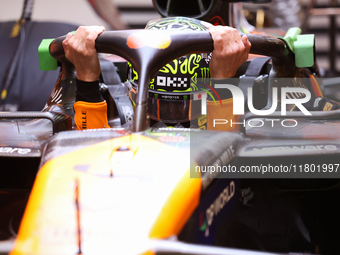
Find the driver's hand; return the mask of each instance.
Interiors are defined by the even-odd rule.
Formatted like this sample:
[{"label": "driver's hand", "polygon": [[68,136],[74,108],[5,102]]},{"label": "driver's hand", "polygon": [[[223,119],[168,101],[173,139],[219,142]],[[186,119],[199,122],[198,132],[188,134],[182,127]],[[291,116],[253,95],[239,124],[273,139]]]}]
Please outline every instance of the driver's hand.
[{"label": "driver's hand", "polygon": [[235,76],[237,69],[247,60],[251,46],[246,35],[241,37],[239,33],[236,29],[226,26],[212,26],[208,29],[211,35],[214,42],[214,49],[212,53],[212,57],[210,63],[210,73],[212,78],[229,78]]},{"label": "driver's hand", "polygon": [[97,52],[95,48],[95,41],[100,33],[101,33],[106,29],[101,26],[80,26],[76,31],[73,36],[70,32],[66,38],[63,42],[63,46],[65,53],[66,58],[75,66],[77,74],[77,79],[88,82],[92,82],[98,80],[100,73],[100,66],[98,57]]}]

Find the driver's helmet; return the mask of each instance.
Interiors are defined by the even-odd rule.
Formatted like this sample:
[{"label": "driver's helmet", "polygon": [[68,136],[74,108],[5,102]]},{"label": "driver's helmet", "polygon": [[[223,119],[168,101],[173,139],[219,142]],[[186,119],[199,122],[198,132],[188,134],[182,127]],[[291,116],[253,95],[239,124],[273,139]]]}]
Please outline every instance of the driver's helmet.
[{"label": "driver's helmet", "polygon": [[[210,74],[209,69],[209,62],[211,57],[211,53],[207,54],[193,54],[181,57],[172,61],[159,70],[155,77],[151,81],[149,86],[148,105],[148,112],[151,122],[151,126],[158,122],[164,123],[168,126],[175,126],[192,127],[206,129],[207,119],[205,115],[201,115],[201,99],[204,94],[209,93]],[[181,17],[173,17],[149,21],[145,29],[154,30],[183,30],[206,31],[211,24],[194,19]],[[137,72],[130,66],[129,77],[130,81],[137,82],[138,78]]]}]

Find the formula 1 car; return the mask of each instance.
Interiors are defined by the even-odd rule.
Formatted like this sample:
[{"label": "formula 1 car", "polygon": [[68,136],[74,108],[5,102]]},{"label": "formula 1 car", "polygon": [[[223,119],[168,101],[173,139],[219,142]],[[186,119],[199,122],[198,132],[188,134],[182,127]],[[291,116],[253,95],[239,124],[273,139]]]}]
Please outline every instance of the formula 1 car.
[{"label": "formula 1 car", "polygon": [[[240,132],[231,132],[171,127],[148,127],[147,106],[149,81],[166,63],[183,55],[200,52],[212,52],[213,44],[210,34],[206,31],[123,30],[103,32],[96,41],[97,52],[116,54],[129,61],[139,74],[139,85],[137,91],[133,122],[115,128],[81,131],[72,129],[75,69],[65,58],[61,42],[66,37],[61,37],[47,43],[50,54],[62,64],[62,71],[44,113],[34,113],[0,114],[1,118],[35,118],[31,121],[1,122],[1,129],[6,128],[7,136],[1,138],[1,153],[14,160],[35,159],[40,167],[11,254],[202,254],[267,254],[271,253],[336,254],[340,250],[337,244],[339,223],[338,217],[339,211],[336,201],[339,194],[339,122],[340,110],[325,112],[314,111],[309,115],[292,107],[284,116],[279,109],[266,116],[259,116],[255,110],[245,113],[238,122]],[[249,35],[253,53],[273,57],[269,77],[246,77],[258,89],[263,110],[270,110],[276,101],[275,88],[283,89],[287,86],[307,89],[314,97],[321,93],[316,80],[308,67],[313,66],[313,58],[308,60],[310,45],[305,40],[302,46],[299,42],[304,39],[293,32],[283,40],[260,35]],[[303,52],[307,49],[306,57],[301,63]]]}]

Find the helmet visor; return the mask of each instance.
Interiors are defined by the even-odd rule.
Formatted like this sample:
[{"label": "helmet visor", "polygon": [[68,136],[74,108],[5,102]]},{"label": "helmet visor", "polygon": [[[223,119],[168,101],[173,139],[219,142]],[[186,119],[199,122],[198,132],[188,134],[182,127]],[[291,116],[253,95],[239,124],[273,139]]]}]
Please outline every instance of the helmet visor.
[{"label": "helmet visor", "polygon": [[202,104],[201,99],[203,94],[206,94],[206,92],[201,91],[186,93],[168,92],[149,90],[148,107],[148,113],[150,117],[155,120],[170,123],[174,123],[190,121],[196,119],[202,115],[201,110]]}]

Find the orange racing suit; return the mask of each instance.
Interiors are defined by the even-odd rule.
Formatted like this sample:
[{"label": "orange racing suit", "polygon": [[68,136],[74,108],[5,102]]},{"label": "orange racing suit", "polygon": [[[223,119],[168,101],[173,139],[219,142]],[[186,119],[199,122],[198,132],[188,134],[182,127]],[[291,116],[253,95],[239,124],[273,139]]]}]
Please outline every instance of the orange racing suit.
[{"label": "orange racing suit", "polygon": [[74,105],[75,115],[75,123],[78,129],[85,130],[85,129],[108,128],[110,127],[108,123],[107,114],[107,106],[106,102],[101,95],[99,88],[99,81],[89,82],[85,82],[77,79],[76,82],[77,82],[76,101]]}]

